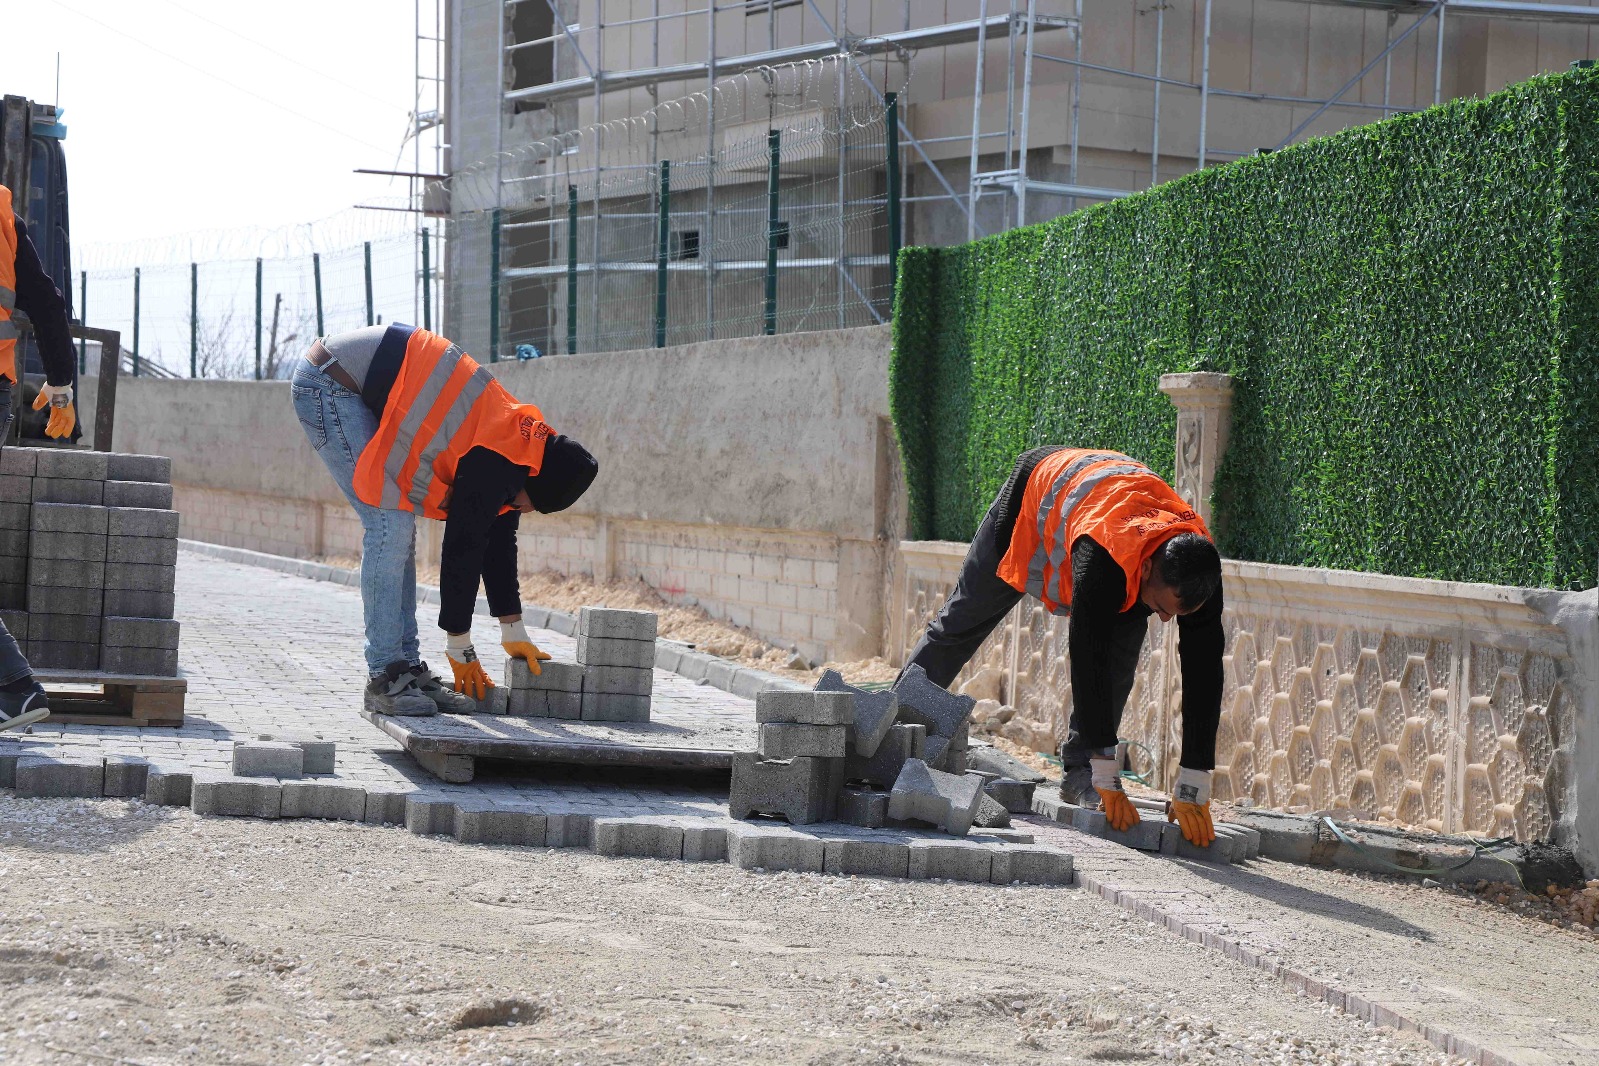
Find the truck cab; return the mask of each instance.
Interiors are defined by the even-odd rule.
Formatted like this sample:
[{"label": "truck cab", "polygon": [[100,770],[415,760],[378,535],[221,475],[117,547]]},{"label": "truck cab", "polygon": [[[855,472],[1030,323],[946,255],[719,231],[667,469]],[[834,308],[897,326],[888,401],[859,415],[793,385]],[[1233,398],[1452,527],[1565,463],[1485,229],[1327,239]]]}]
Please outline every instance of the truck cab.
[{"label": "truck cab", "polygon": [[[60,107],[34,103],[17,96],[5,96],[0,114],[0,182],[12,190],[14,211],[23,218],[45,270],[65,296],[69,317],[76,320],[70,260],[70,238],[67,169],[62,143],[66,134]],[[44,373],[31,331],[25,332],[18,346],[17,364],[20,375],[37,376]]]}]

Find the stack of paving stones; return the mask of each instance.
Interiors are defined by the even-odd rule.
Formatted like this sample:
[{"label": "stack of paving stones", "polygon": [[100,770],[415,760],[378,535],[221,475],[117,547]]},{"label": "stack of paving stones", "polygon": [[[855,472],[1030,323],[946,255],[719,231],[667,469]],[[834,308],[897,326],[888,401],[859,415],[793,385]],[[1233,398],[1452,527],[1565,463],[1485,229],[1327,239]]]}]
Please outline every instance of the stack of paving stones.
[{"label": "stack of paving stones", "polygon": [[733,818],[746,819],[756,815],[780,815],[795,825],[832,821],[837,813],[856,714],[856,701],[849,692],[767,690],[756,695],[757,752],[734,753],[728,807]]},{"label": "stack of paving stones", "polygon": [[524,660],[512,658],[506,663],[505,693],[503,707],[491,703],[490,711],[521,716],[609,722],[644,723],[649,722],[656,650],[657,616],[650,612],[583,607],[578,620],[576,664],[544,661],[535,675]]},{"label": "stack of paving stones", "polygon": [[164,457],[106,453],[67,448],[42,449],[0,449],[0,618],[21,643],[31,664],[42,669],[101,671],[127,675],[176,676],[179,624],[173,620],[178,514],[171,509],[170,460]]}]

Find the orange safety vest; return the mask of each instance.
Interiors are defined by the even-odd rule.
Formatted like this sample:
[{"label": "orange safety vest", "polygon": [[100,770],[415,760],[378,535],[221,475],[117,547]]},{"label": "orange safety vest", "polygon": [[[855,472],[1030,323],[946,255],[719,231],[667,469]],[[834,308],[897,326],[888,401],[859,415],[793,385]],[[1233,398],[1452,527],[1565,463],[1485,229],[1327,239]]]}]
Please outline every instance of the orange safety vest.
[{"label": "orange safety vest", "polygon": [[15,350],[20,333],[12,317],[16,298],[16,267],[18,239],[14,221],[11,191],[0,184],[0,376],[15,381]]},{"label": "orange safety vest", "polygon": [[536,405],[519,403],[489,372],[449,340],[422,329],[415,329],[409,338],[399,373],[388,393],[376,434],[363,450],[357,464],[353,487],[358,498],[372,507],[419,512],[428,518],[445,519],[443,504],[461,457],[475,447],[486,447],[536,474],[541,467],[547,438],[553,434]]},{"label": "orange safety vest", "polygon": [[1138,601],[1142,565],[1161,544],[1179,533],[1193,532],[1211,536],[1199,515],[1167,484],[1140,462],[1117,452],[1087,449],[1064,449],[1043,458],[1029,476],[1009,548],[996,574],[1015,589],[1038,597],[1052,614],[1069,614],[1072,595],[1070,554],[1072,546],[1082,535],[1090,537],[1110,554],[1126,574],[1126,595],[1121,611],[1129,610]]}]

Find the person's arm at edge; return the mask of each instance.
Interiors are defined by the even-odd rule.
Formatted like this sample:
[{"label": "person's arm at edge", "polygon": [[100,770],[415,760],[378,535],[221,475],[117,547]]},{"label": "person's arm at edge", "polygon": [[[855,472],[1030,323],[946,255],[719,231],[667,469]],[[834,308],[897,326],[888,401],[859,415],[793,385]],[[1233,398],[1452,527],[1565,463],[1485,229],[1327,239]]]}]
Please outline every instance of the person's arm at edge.
[{"label": "person's arm at edge", "polygon": [[1194,613],[1178,616],[1178,648],[1182,685],[1183,750],[1180,765],[1189,769],[1211,771],[1215,765],[1215,746],[1221,708],[1225,635],[1222,620],[1224,605],[1223,588],[1218,586],[1216,593]]},{"label": "person's arm at edge", "polygon": [[[1108,551],[1089,537],[1083,535],[1073,544],[1071,558],[1073,578],[1072,601],[1068,624],[1068,647],[1074,707],[1081,723],[1111,723],[1117,719],[1111,706],[1113,686],[1109,666],[1112,638],[1126,593],[1125,575]],[[1107,747],[1116,744],[1114,729],[1109,737],[1086,737],[1085,742],[1091,747]]]},{"label": "person's arm at edge", "polygon": [[56,387],[71,385],[74,379],[75,363],[65,300],[59,288],[45,272],[23,221],[19,216],[14,216],[18,244],[16,260],[16,309],[27,315],[33,329],[48,383]]}]

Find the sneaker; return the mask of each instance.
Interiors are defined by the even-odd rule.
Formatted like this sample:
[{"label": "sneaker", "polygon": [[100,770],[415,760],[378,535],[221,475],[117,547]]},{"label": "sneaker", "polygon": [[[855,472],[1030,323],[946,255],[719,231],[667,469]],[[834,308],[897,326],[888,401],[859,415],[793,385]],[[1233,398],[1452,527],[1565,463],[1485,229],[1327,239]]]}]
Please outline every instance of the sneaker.
[{"label": "sneaker", "polygon": [[370,680],[364,694],[364,707],[367,711],[386,715],[410,717],[432,716],[438,712],[434,701],[420,690],[409,665],[403,662],[390,663],[383,674]]},{"label": "sneaker", "polygon": [[43,720],[50,714],[46,692],[36,683],[30,691],[18,692],[7,692],[0,689],[0,731],[22,728]]},{"label": "sneaker", "polygon": [[1102,802],[1092,784],[1092,770],[1090,766],[1065,767],[1060,787],[1060,796],[1063,801],[1092,810],[1098,810]]},{"label": "sneaker", "polygon": [[473,714],[479,710],[477,701],[471,697],[455,691],[430,670],[425,662],[419,662],[409,668],[419,690],[433,702],[439,712],[450,714]]}]

